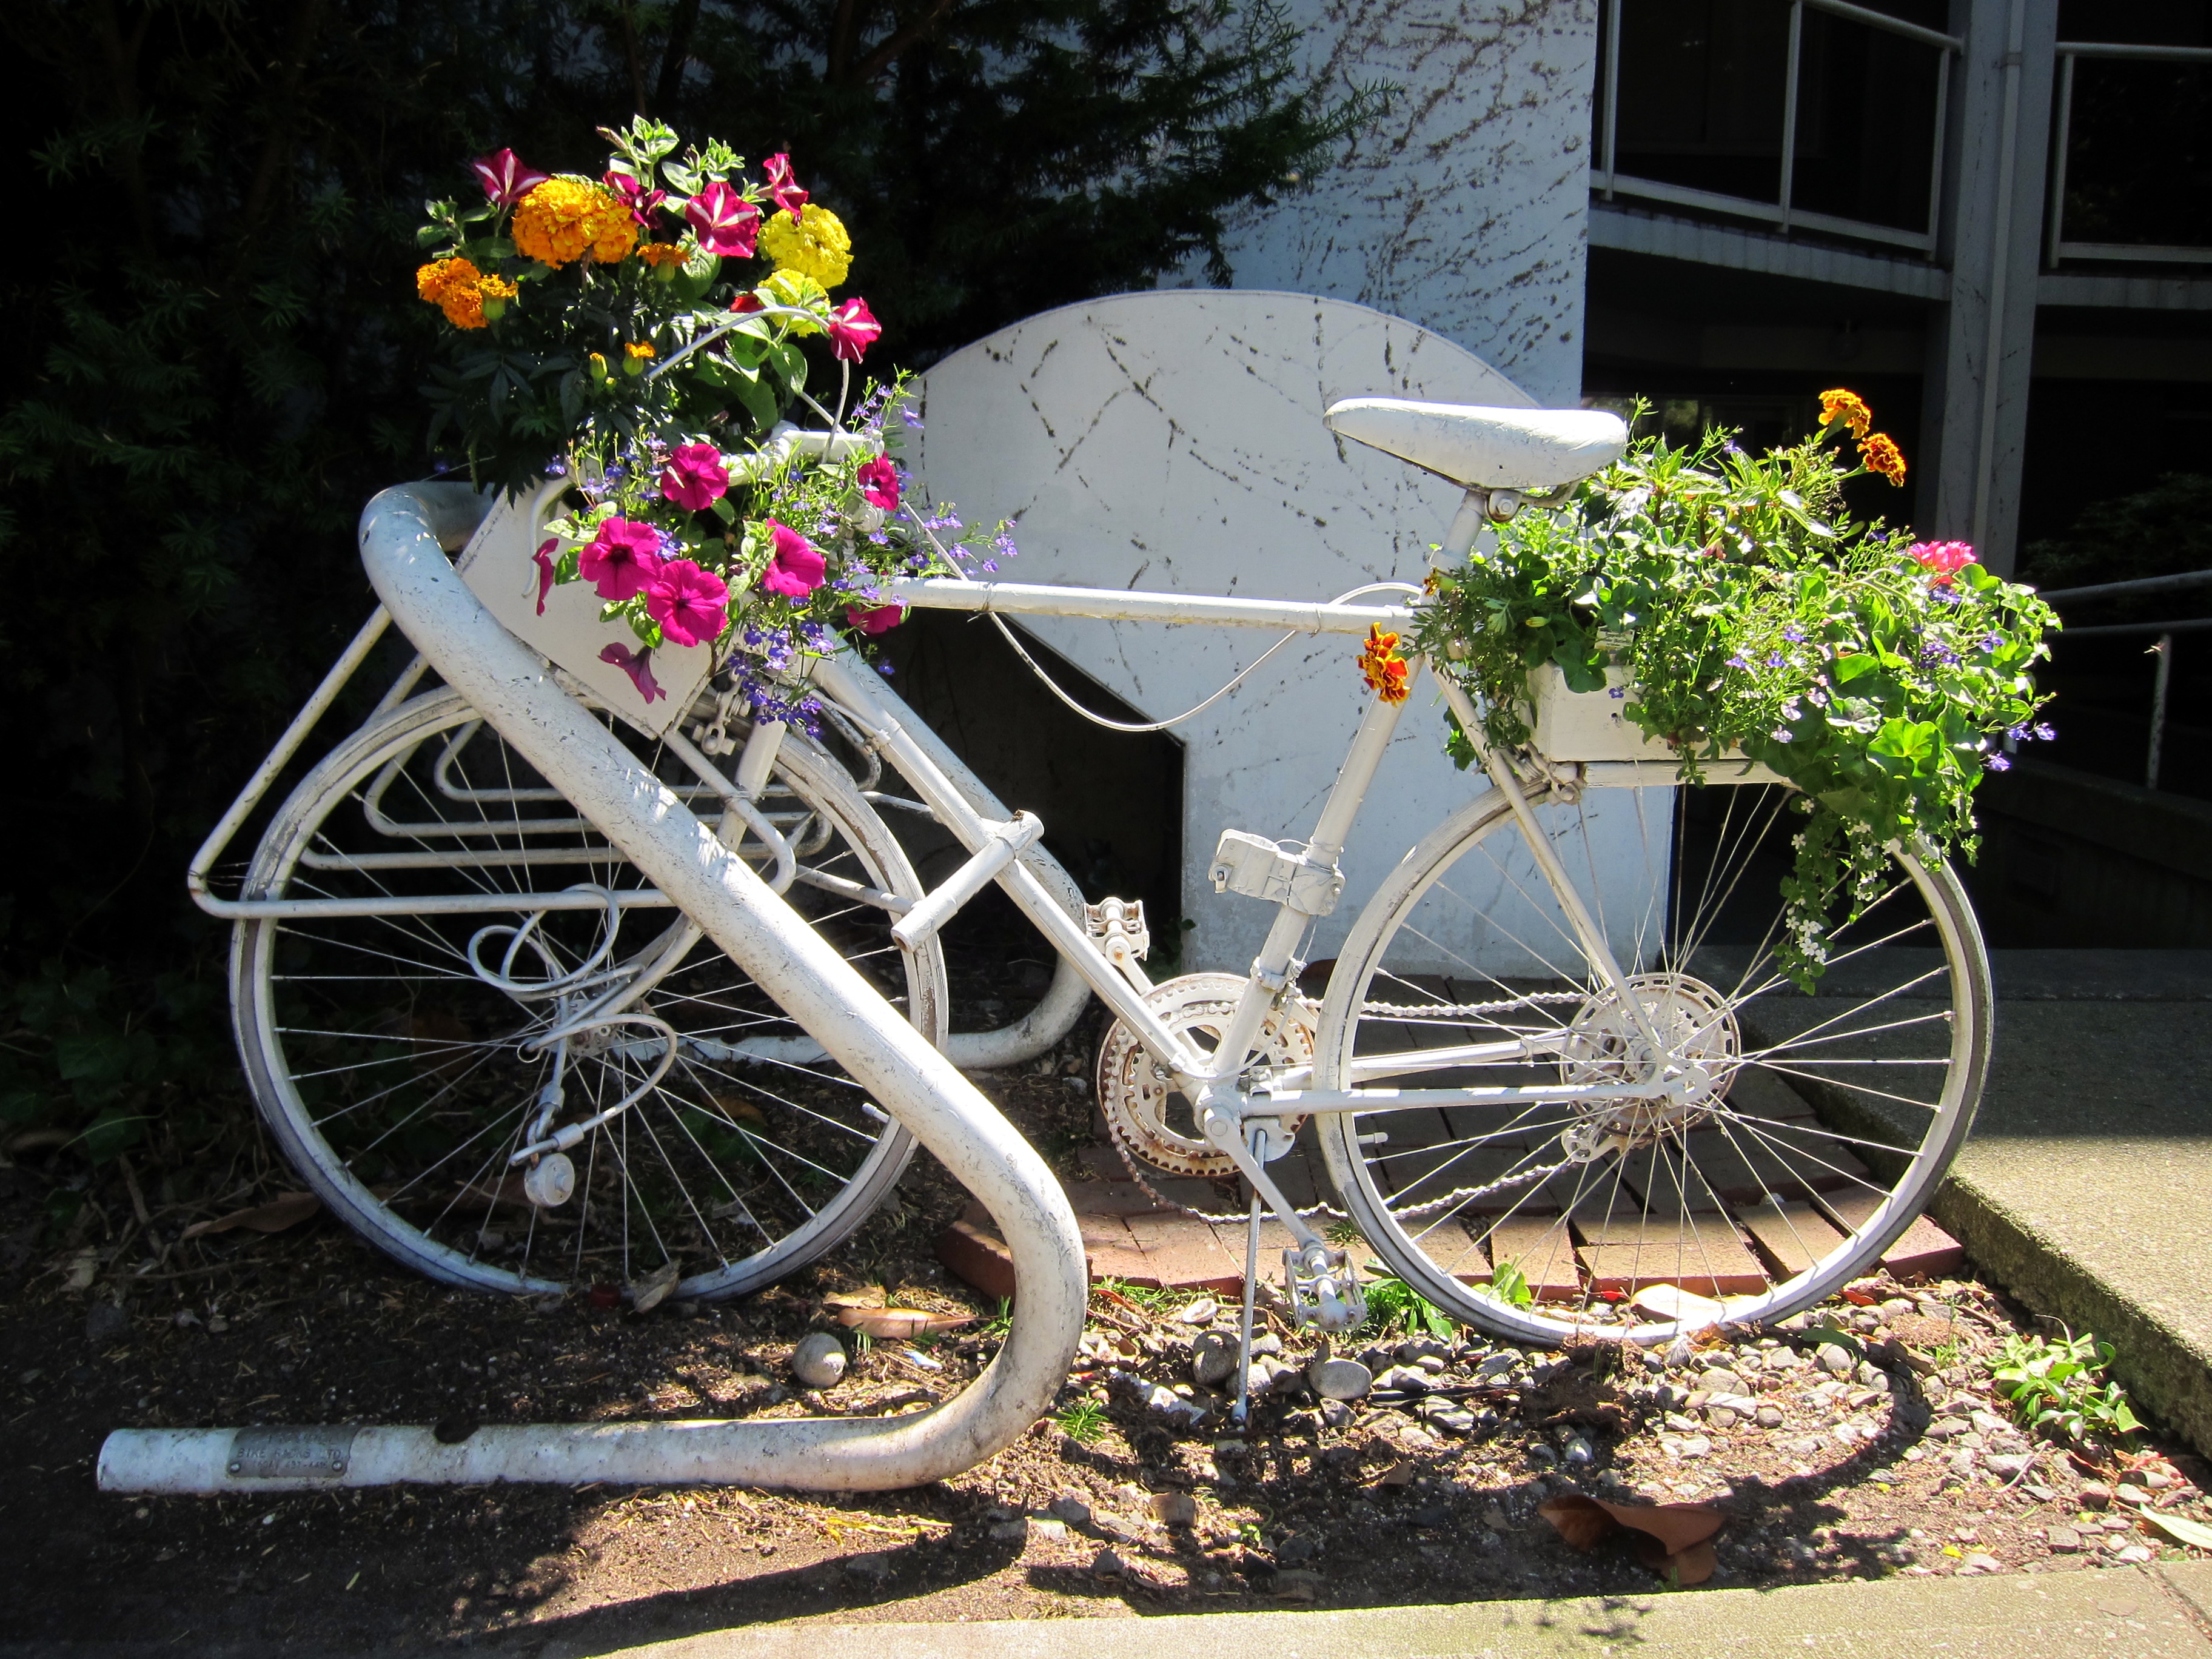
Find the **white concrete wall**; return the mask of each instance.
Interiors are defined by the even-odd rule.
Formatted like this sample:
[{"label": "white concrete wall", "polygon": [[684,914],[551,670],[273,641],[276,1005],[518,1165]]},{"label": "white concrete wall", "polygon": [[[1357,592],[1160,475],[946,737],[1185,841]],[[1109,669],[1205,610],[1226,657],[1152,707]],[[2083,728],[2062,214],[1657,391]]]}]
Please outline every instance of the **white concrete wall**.
[{"label": "white concrete wall", "polygon": [[1596,0],[1290,0],[1289,13],[1307,27],[1308,66],[1335,87],[1389,81],[1402,89],[1381,125],[1354,140],[1342,164],[1237,222],[1228,248],[1236,287],[1321,294],[1354,301],[1419,324],[1475,352],[1547,406],[1573,406],[1581,392],[1592,91],[1596,53]]},{"label": "white concrete wall", "polygon": [[[1531,400],[1473,354],[1407,323],[1341,301],[1218,290],[1138,294],[1071,307],[1029,319],[948,357],[925,377],[908,459],[934,497],[955,501],[970,521],[1015,517],[1020,556],[1000,570],[1005,579],[1120,588],[1325,599],[1376,579],[1419,581],[1460,491],[1389,456],[1333,439],[1318,418],[1332,401],[1364,393],[1517,406]],[[1236,693],[1185,726],[1183,914],[1197,924],[1184,963],[1243,970],[1273,913],[1254,900],[1214,895],[1205,872],[1224,828],[1303,839],[1312,825],[1369,697],[1356,667],[1359,641],[1337,636],[1294,641]],[[1042,640],[1153,720],[1179,714],[1214,691],[1275,638],[1240,630],[1041,619],[1029,624]],[[1321,927],[1308,959],[1331,957],[1358,908],[1421,835],[1473,794],[1480,780],[1455,771],[1443,753],[1443,713],[1427,688],[1413,701],[1346,855],[1346,903]],[[1647,897],[1641,854],[1605,863],[1601,907],[1631,915]]]}]

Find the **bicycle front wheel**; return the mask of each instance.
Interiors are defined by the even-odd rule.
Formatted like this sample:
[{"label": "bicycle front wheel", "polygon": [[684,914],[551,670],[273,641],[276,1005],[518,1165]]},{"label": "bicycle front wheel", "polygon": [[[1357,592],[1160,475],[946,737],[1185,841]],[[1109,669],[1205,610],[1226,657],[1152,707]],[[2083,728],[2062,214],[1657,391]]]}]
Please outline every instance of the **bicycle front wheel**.
[{"label": "bicycle front wheel", "polygon": [[[1416,847],[1358,919],[1330,979],[1319,1024],[1316,1085],[1372,1093],[1376,1106],[1337,1115],[1322,1125],[1323,1150],[1347,1212],[1389,1267],[1450,1314],[1515,1340],[1553,1345],[1598,1334],[1650,1341],[1716,1320],[1771,1321],[1812,1305],[1869,1270],[1923,1206],[1967,1132],[1985,1070],[1991,1017],[1987,961],[1964,890],[1940,859],[1899,851],[1856,920],[1828,939],[1829,970],[1808,997],[1776,965],[1795,793],[1768,785],[1537,796],[1538,817],[1620,969],[1632,1003],[1609,988],[1532,857],[1508,802],[1487,792]],[[1649,1040],[1655,1033],[1684,1067],[1673,1088],[1658,1086]]]},{"label": "bicycle front wheel", "polygon": [[[290,1162],[337,1215],[397,1260],[444,1282],[495,1291],[540,1293],[603,1285],[640,1296],[731,1296],[761,1287],[836,1246],[872,1211],[903,1169],[914,1143],[780,1008],[449,690],[417,697],[349,738],[303,781],[263,838],[244,888],[252,897],[386,901],[387,914],[247,920],[234,933],[233,984],[236,1034],[257,1103]],[[759,804],[798,855],[787,901],[936,1043],[945,1037],[946,999],[941,955],[896,946],[881,896],[921,890],[899,846],[833,760],[791,733]],[[716,794],[611,718],[609,726],[704,817],[716,813]],[[582,1132],[556,1154],[516,1157],[566,1128]],[[767,850],[732,823],[723,834],[763,868]],[[550,910],[529,896],[585,894],[591,908]]]}]

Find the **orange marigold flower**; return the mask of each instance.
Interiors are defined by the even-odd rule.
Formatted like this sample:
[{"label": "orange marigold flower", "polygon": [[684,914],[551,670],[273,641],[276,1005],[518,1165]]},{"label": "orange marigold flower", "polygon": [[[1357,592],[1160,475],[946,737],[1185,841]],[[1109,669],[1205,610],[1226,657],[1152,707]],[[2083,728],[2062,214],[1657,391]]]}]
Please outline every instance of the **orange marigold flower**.
[{"label": "orange marigold flower", "polygon": [[1823,392],[1820,395],[1822,422],[1824,427],[1842,420],[1855,440],[1865,440],[1871,429],[1871,411],[1866,403],[1854,392],[1838,388]]},{"label": "orange marigold flower", "polygon": [[637,243],[637,226],[628,207],[611,194],[583,179],[559,175],[533,188],[519,204],[512,228],[516,246],[524,254],[555,270],[581,258],[587,252],[597,263],[612,264],[628,256]]},{"label": "orange marigold flower", "polygon": [[650,360],[657,356],[657,349],[651,343],[626,343],[624,348],[627,356],[633,361]]},{"label": "orange marigold flower", "polygon": [[1907,471],[1906,462],[1896,442],[1886,434],[1876,433],[1869,435],[1859,445],[1860,453],[1867,470],[1886,477],[1893,486],[1902,487]]},{"label": "orange marigold flower", "polygon": [[486,278],[473,263],[464,258],[450,258],[424,264],[416,272],[418,294],[425,301],[438,305],[450,322],[462,329],[477,329],[487,326],[483,305],[485,282],[499,283],[499,278]]},{"label": "orange marigold flower", "polygon": [[1398,650],[1401,637],[1395,632],[1383,632],[1377,624],[1372,624],[1358,662],[1364,683],[1387,702],[1401,704],[1409,696],[1409,665]]},{"label": "orange marigold flower", "polygon": [[687,250],[681,245],[648,242],[636,248],[637,257],[646,264],[657,270],[663,266],[682,264],[688,257]]}]

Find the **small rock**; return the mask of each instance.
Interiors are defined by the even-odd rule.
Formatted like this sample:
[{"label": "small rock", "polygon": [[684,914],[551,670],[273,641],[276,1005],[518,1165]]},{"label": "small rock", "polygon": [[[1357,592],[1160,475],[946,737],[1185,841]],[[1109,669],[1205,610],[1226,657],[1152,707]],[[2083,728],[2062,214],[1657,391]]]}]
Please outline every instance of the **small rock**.
[{"label": "small rock", "polygon": [[1133,1378],[1138,1397],[1147,1411],[1176,1423],[1194,1424],[1202,1420],[1207,1414],[1207,1408],[1180,1396],[1170,1389]]},{"label": "small rock", "polygon": [[1448,1361],[1441,1356],[1432,1354],[1422,1355],[1413,1362],[1420,1370],[1432,1376],[1439,1375],[1448,1369]]},{"label": "small rock", "polygon": [[1725,1367],[1717,1366],[1704,1372],[1698,1379],[1698,1385],[1711,1394],[1741,1395],[1746,1392],[1747,1385],[1741,1376],[1734,1370]]},{"label": "small rock", "polygon": [[1251,1352],[1255,1357],[1263,1355],[1273,1356],[1279,1355],[1282,1352],[1281,1338],[1272,1332],[1267,1332],[1255,1338],[1251,1345]]},{"label": "small rock", "polygon": [[1082,1500],[1068,1494],[1054,1498],[1047,1507],[1048,1514],[1058,1521],[1071,1525],[1085,1525],[1091,1520],[1091,1507]]},{"label": "small rock", "polygon": [[1420,1336],[1398,1344],[1394,1355],[1402,1364],[1417,1364],[1425,1358],[1448,1359],[1450,1350],[1447,1345],[1433,1338]]},{"label": "small rock", "polygon": [[1068,1534],[1066,1522],[1057,1519],[1038,1517],[1030,1521],[1030,1531],[1032,1535],[1054,1541],[1065,1540]]},{"label": "small rock", "polygon": [[1669,1368],[1680,1368],[1688,1366],[1695,1360],[1697,1352],[1686,1336],[1678,1336],[1670,1346],[1665,1357],[1665,1362]]},{"label": "small rock", "polygon": [[1662,1437],[1662,1448],[1684,1459],[1692,1459],[1706,1455],[1712,1449],[1712,1443],[1709,1437],[1701,1435],[1674,1437],[1671,1441],[1666,1437]]},{"label": "small rock", "polygon": [[1936,1419],[1929,1424],[1925,1431],[1926,1437],[1935,1439],[1946,1439],[1966,1434],[1968,1431],[1968,1425],[1958,1417],[1944,1416]]},{"label": "small rock", "polygon": [[1320,1421],[1326,1426],[1334,1429],[1340,1429],[1349,1426],[1355,1419],[1355,1414],[1352,1407],[1342,1401],[1324,1398],[1319,1408]]},{"label": "small rock", "polygon": [[123,1340],[131,1334],[132,1326],[129,1314],[117,1304],[104,1301],[94,1304],[88,1312],[85,1323],[86,1337],[90,1343],[104,1346]]},{"label": "small rock", "polygon": [[2148,1563],[2154,1559],[2154,1553],[2150,1547],[2142,1545],[2129,1545],[2118,1551],[2114,1559],[2124,1564],[2140,1565]]},{"label": "small rock", "polygon": [[1887,1391],[1890,1386],[1891,1380],[1887,1373],[1870,1360],[1861,1361],[1855,1369],[1854,1375],[1862,1386]]},{"label": "small rock", "polygon": [[2174,1483],[2172,1477],[2157,1469],[2146,1468],[2129,1472],[2124,1479],[2138,1483],[2154,1492],[2172,1486]]},{"label": "small rock", "polygon": [[1192,1346],[1191,1373],[1193,1380],[1200,1387],[1214,1389],[1230,1379],[1237,1364],[1237,1343],[1234,1338],[1222,1334],[1208,1332],[1197,1336]]},{"label": "small rock", "polygon": [[1735,1428],[1738,1420],[1738,1414],[1732,1407],[1717,1405],[1709,1407],[1706,1414],[1708,1422],[1712,1427],[1724,1431]]},{"label": "small rock", "polygon": [[1310,1570],[1295,1569],[1278,1571],[1274,1577],[1273,1593],[1279,1598],[1309,1601],[1317,1599],[1323,1582],[1320,1574]]},{"label": "small rock", "polygon": [[1551,1447],[1536,1442],[1527,1448],[1527,1457],[1529,1463],[1537,1468],[1549,1468],[1556,1466],[1559,1461],[1557,1455]]},{"label": "small rock", "polygon": [[846,1558],[842,1565],[843,1571],[848,1577],[878,1582],[892,1577],[896,1571],[896,1562],[888,1552],[866,1552]]},{"label": "small rock", "polygon": [[805,1335],[794,1348],[789,1364],[793,1377],[803,1386],[814,1389],[835,1387],[845,1376],[848,1363],[845,1350],[836,1337],[824,1331]]},{"label": "small rock", "polygon": [[1756,1408],[1755,1419],[1759,1428],[1772,1429],[1781,1426],[1784,1421],[1784,1414],[1778,1407],[1770,1404],[1762,1404]]},{"label": "small rock", "polygon": [[1306,1369],[1306,1378],[1315,1393],[1328,1401],[1345,1401],[1364,1397],[1372,1387],[1372,1376],[1367,1368],[1355,1360],[1329,1358],[1315,1359]]},{"label": "small rock", "polygon": [[2123,1485],[2115,1491],[2113,1495],[2117,1501],[2129,1505],[2143,1506],[2151,1504],[2154,1501],[2150,1493],[2141,1487],[2130,1485]]},{"label": "small rock", "polygon": [[1984,1434],[2003,1433],[2010,1431],[2014,1426],[2008,1419],[1983,1409],[1973,1409],[1969,1413],[1969,1419],[1974,1429]]},{"label": "small rock", "polygon": [[1994,1573],[2002,1571],[2002,1566],[1996,1559],[1984,1553],[1976,1552],[1966,1556],[1961,1563],[1960,1571]]},{"label": "small rock", "polygon": [[1962,1449],[1953,1456],[1947,1466],[1949,1473],[1961,1480],[1972,1480],[1976,1466],[1976,1454],[1972,1449]]},{"label": "small rock", "polygon": [[1463,1436],[1473,1432],[1477,1424],[1475,1414],[1462,1408],[1447,1407],[1427,1413],[1427,1420],[1434,1425],[1453,1434]]},{"label": "small rock", "polygon": [[1848,1375],[1853,1370],[1855,1363],[1849,1351],[1837,1343],[1823,1343],[1815,1350],[1814,1359],[1820,1368],[1833,1376],[1841,1376]]},{"label": "small rock", "polygon": [[1430,1391],[1429,1374],[1416,1365],[1395,1365],[1375,1379],[1375,1387],[1392,1393],[1420,1395]]},{"label": "small rock", "polygon": [[2023,1474],[2034,1462],[2033,1454],[1991,1455],[1984,1459],[1984,1466],[1991,1474],[2006,1480],[2010,1480]]},{"label": "small rock", "polygon": [[1211,1322],[1218,1311],[1218,1305],[1212,1297],[1201,1297],[1187,1304],[1174,1316],[1177,1322],[1189,1326],[1202,1326]]},{"label": "small rock", "polygon": [[1026,1517],[1018,1516],[993,1524],[988,1530],[988,1537],[992,1542],[1020,1544],[1026,1541],[1030,1524]]},{"label": "small rock", "polygon": [[1103,1548],[1093,1557],[1091,1570],[1094,1577],[1103,1578],[1121,1577],[1127,1572],[1126,1564],[1121,1557],[1111,1548]]},{"label": "small rock", "polygon": [[1895,1297],[1885,1300],[1880,1305],[1880,1310],[1886,1318],[1892,1319],[1911,1313],[1915,1310],[1915,1305],[1910,1299],[1901,1297]]},{"label": "small rock", "polygon": [[1145,1536],[1145,1527],[1137,1521],[1103,1510],[1094,1512],[1092,1524],[1096,1528],[1124,1543],[1137,1543]]},{"label": "small rock", "polygon": [[1561,1448],[1565,1463],[1571,1468],[1586,1467],[1594,1462],[1595,1454],[1589,1442],[1579,1433],[1568,1435]]},{"label": "small rock", "polygon": [[2071,1527],[2054,1526],[2046,1529],[2045,1537],[2048,1548],[2052,1553],[2063,1554],[2077,1553],[2082,1549],[2082,1540],[2080,1534]]},{"label": "small rock", "polygon": [[1667,1427],[1685,1433],[1692,1432],[1698,1427],[1696,1419],[1682,1413],[1670,1412],[1664,1414],[1663,1420]]},{"label": "small rock", "polygon": [[1481,1513],[1480,1519],[1486,1528],[1493,1531],[1504,1531],[1510,1525],[1510,1520],[1504,1511],[1495,1504],[1486,1508]]},{"label": "small rock", "polygon": [[1151,1504],[1154,1516],[1162,1524],[1170,1527],[1190,1527],[1197,1520],[1197,1509],[1194,1499],[1187,1492],[1175,1490],[1166,1490],[1151,1494]]},{"label": "small rock", "polygon": [[2080,1491],[2079,1500],[2082,1508],[2092,1510],[2103,1510],[2109,1508],[2113,1498],[2112,1489],[2104,1483],[2089,1482],[2083,1485]]},{"label": "small rock", "polygon": [[1515,1356],[1504,1353],[1495,1353],[1485,1357],[1477,1368],[1474,1380],[1479,1386],[1498,1386],[1512,1375],[1517,1362]]},{"label": "small rock", "polygon": [[1285,1540],[1275,1552],[1276,1560],[1285,1565],[1293,1565],[1311,1559],[1319,1548],[1313,1537],[1308,1534],[1297,1534]]}]

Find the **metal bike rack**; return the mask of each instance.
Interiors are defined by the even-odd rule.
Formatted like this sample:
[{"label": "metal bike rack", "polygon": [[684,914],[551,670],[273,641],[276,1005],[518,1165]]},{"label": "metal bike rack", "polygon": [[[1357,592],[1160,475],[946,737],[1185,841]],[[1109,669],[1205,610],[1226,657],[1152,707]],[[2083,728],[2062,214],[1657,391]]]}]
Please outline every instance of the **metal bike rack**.
[{"label": "metal bike rack", "polygon": [[360,526],[364,563],[387,610],[428,660],[506,739],[940,1160],[992,1213],[1015,1260],[1020,1294],[1006,1341],[986,1372],[953,1401],[924,1413],[897,1418],[491,1425],[447,1445],[427,1428],[359,1426],[120,1430],[107,1437],[97,1462],[102,1490],[181,1493],[294,1491],[402,1483],[470,1484],[494,1481],[752,1484],[836,1490],[895,1490],[970,1468],[1024,1432],[1048,1407],[1074,1354],[1086,1310],[1086,1260],[1071,1206],[1043,1161],[962,1074],[771,890],[765,882],[556,683],[550,668],[491,617],[456,574],[438,544],[443,503],[412,484],[386,490],[369,502]]}]

